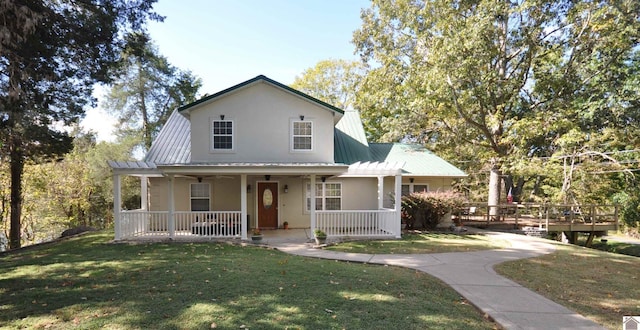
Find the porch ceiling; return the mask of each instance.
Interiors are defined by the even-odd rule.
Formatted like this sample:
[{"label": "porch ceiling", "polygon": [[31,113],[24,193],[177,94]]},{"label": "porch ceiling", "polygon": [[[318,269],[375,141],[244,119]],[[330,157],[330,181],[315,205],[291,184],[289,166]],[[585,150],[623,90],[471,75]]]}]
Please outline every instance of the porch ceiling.
[{"label": "porch ceiling", "polygon": [[157,167],[163,174],[184,174],[188,175],[203,174],[236,174],[269,175],[339,175],[347,172],[349,165],[330,163],[190,163],[192,164],[158,165]]}]

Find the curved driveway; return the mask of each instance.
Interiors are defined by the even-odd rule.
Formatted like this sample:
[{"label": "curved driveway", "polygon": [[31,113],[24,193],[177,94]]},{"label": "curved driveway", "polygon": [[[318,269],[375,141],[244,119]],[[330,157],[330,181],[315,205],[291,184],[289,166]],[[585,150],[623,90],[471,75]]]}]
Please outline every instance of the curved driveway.
[{"label": "curved driveway", "polygon": [[366,263],[390,265],[415,269],[437,277],[449,285],[480,310],[506,329],[604,329],[602,326],[496,273],[493,269],[494,265],[507,261],[533,257],[554,252],[554,246],[541,239],[508,233],[489,232],[485,234],[511,242],[511,247],[505,249],[470,252],[425,254],[381,255],[336,252],[313,248],[312,245],[289,242],[270,244],[280,251],[292,254],[311,257]]}]

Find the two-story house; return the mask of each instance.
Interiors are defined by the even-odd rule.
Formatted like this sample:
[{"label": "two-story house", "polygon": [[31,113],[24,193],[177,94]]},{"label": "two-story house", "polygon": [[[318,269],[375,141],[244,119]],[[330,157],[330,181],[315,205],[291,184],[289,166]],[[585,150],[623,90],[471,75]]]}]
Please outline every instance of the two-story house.
[{"label": "two-story house", "polygon": [[[110,161],[114,176],[114,215],[116,240],[148,235],[234,237],[246,239],[249,228],[276,229],[286,222],[293,228],[323,229],[329,236],[372,236],[401,237],[400,195],[415,191],[450,189],[453,179],[467,176],[462,171],[420,146],[407,144],[369,144],[357,111],[345,111],[261,75],[249,80],[181,107],[173,112],[153,143],[143,162]],[[140,176],[142,203],[140,210],[121,210],[121,179],[123,175]]]}]

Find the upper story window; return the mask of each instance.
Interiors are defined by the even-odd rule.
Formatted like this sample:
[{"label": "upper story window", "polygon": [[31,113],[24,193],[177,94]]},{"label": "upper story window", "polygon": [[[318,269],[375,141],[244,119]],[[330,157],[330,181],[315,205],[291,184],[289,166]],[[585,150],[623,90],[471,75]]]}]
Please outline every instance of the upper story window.
[{"label": "upper story window", "polygon": [[234,149],[234,126],[232,120],[213,120],[212,125],[212,151],[230,151]]},{"label": "upper story window", "polygon": [[298,120],[292,122],[292,151],[311,151],[313,144],[312,138],[313,134],[313,125],[311,121],[296,121]]}]

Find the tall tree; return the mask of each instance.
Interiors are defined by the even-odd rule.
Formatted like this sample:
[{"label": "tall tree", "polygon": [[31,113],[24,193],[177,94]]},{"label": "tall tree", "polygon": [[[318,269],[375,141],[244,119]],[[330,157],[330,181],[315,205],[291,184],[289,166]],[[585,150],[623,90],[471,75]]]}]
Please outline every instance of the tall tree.
[{"label": "tall tree", "polygon": [[583,120],[583,118],[603,118],[611,115],[611,103],[597,98],[606,95],[617,102],[622,99],[616,80],[607,68],[614,67],[616,74],[624,74],[635,57],[640,33],[640,4],[636,1],[500,1],[398,0],[394,1],[372,0],[372,7],[362,12],[363,26],[354,33],[354,41],[363,59],[376,64],[364,85],[370,94],[379,98],[384,108],[379,105],[364,109],[366,117],[375,117],[379,111],[388,117],[386,139],[397,139],[400,131],[409,132],[413,138],[434,143],[451,151],[458,149],[473,153],[476,160],[482,162],[490,173],[488,203],[499,203],[501,177],[512,174],[510,168],[521,159],[555,154],[572,134],[578,132],[583,138],[602,133],[604,127],[612,127],[606,120]]},{"label": "tall tree", "polygon": [[359,84],[366,74],[366,68],[364,64],[358,61],[353,61],[331,59],[318,62],[314,67],[307,69],[300,75],[296,77],[291,87],[306,93],[332,105],[344,109],[349,109],[354,108],[356,101],[356,95],[359,88]]},{"label": "tall tree", "polygon": [[71,138],[60,127],[77,121],[83,114],[83,107],[90,102],[93,84],[98,81],[107,81],[109,70],[117,60],[123,45],[122,36],[129,30],[140,30],[147,19],[163,19],[151,11],[154,0],[114,0],[110,1],[92,0],[79,1],[65,0],[16,1],[0,0],[0,14],[3,24],[0,29],[0,137],[3,142],[0,157],[9,161],[11,177],[10,248],[17,248],[21,246],[22,177],[25,159],[51,156],[65,152],[71,148]]},{"label": "tall tree", "polygon": [[120,132],[126,135],[137,135],[141,130],[144,148],[148,150],[155,135],[166,121],[172,110],[182,105],[196,100],[198,92],[202,85],[201,79],[193,75],[188,71],[183,71],[171,65],[165,57],[161,55],[145,33],[138,33],[128,36],[117,77],[106,98],[105,107],[113,113],[118,114],[121,126]]}]

